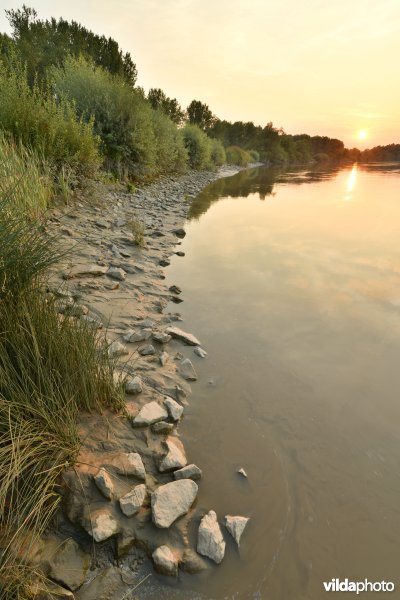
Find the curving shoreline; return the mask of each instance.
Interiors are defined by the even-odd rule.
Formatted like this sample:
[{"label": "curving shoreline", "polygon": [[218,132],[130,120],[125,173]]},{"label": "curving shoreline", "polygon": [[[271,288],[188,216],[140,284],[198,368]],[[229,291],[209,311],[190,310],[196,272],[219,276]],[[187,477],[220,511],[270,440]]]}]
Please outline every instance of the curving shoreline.
[{"label": "curving shoreline", "polygon": [[[163,313],[171,298],[179,302],[179,289],[165,287],[163,270],[185,233],[182,228],[192,199],[207,185],[218,178],[232,175],[242,169],[227,167],[215,173],[190,173],[182,177],[170,177],[147,186],[132,194],[101,186],[102,201],[98,205],[78,203],[63,210],[51,210],[47,229],[52,233],[61,233],[65,247],[75,246],[73,253],[53,274],[51,287],[60,296],[61,308],[72,305],[74,315],[106,331],[110,354],[117,360],[116,384],[125,388],[125,407],[121,414],[82,415],[79,432],[82,443],[75,467],[65,472],[63,510],[58,519],[58,533],[50,533],[46,546],[71,538],[49,563],[48,575],[64,587],[75,588],[75,597],[81,599],[118,597],[119,593],[135,584],[145,568],[144,553],[151,556],[158,572],[176,576],[178,568],[194,573],[208,568],[208,564],[196,551],[196,542],[189,530],[191,522],[201,522],[195,507],[195,498],[201,490],[201,469],[192,464],[179,438],[178,426],[191,389],[189,384],[197,379],[195,369],[196,361],[203,360],[197,341],[186,337],[177,329],[181,327],[179,313]],[[222,561],[225,545],[220,526],[212,511],[201,521],[202,541],[197,549],[217,563]],[[145,247],[140,248],[135,244],[132,222],[144,224]],[[75,565],[78,575],[72,586],[62,573],[66,563]]]}]

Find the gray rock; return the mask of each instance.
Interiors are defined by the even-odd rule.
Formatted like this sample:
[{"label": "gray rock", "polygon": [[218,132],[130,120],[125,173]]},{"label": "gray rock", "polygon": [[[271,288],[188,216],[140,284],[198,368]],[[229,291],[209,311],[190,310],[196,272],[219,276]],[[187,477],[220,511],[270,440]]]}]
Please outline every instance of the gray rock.
[{"label": "gray rock", "polygon": [[171,482],[160,486],[152,493],[151,499],[152,513],[152,518],[155,525],[160,528],[168,528],[174,521],[188,512],[196,498],[198,490],[197,484],[190,479]]},{"label": "gray rock", "polygon": [[246,472],[243,468],[240,468],[237,472],[237,473],[246,478],[248,477],[247,473]]},{"label": "gray rock", "polygon": [[162,421],[152,424],[151,429],[154,433],[169,433],[173,431],[174,427],[173,423],[169,423],[164,421]]},{"label": "gray rock", "polygon": [[156,570],[165,575],[176,576],[178,571],[178,560],[171,550],[167,545],[164,545],[159,547],[153,552],[152,557]]},{"label": "gray rock", "polygon": [[194,381],[198,379],[197,374],[191,361],[187,357],[180,362],[179,369],[179,371],[183,378],[190,381]]},{"label": "gray rock", "polygon": [[145,328],[150,328],[152,329],[155,325],[155,321],[149,318],[147,318],[141,322],[140,321],[139,326]]},{"label": "gray rock", "polygon": [[95,265],[76,265],[72,270],[67,273],[67,278],[92,277],[103,276],[107,271],[107,267],[103,266]]},{"label": "gray rock", "polygon": [[164,405],[165,405],[170,416],[173,420],[178,421],[181,417],[183,413],[184,409],[183,407],[170,397],[165,397],[164,400]]},{"label": "gray rock", "polygon": [[180,567],[182,570],[192,574],[201,572],[207,568],[207,564],[193,549],[187,548],[184,552],[180,563]]},{"label": "gray rock", "polygon": [[172,229],[172,233],[176,236],[181,239],[185,237],[186,235],[186,231],[182,228],[178,228],[173,230]]},{"label": "gray rock", "polygon": [[164,258],[160,260],[159,263],[160,266],[165,267],[170,265],[170,260],[166,258]]},{"label": "gray rock", "polygon": [[194,353],[199,356],[199,357],[204,358],[207,356],[207,352],[202,348],[200,346],[196,346],[194,349]]},{"label": "gray rock", "polygon": [[168,361],[169,357],[169,354],[165,351],[161,353],[159,358],[160,360],[160,364],[163,366],[165,366]]},{"label": "gray rock", "polygon": [[95,224],[100,228],[108,229],[111,227],[110,223],[102,219],[98,219]]},{"label": "gray rock", "polygon": [[100,509],[91,514],[91,527],[89,527],[88,532],[96,542],[101,542],[111,537],[119,532],[120,527],[116,519],[110,509]]},{"label": "gray rock", "polygon": [[175,326],[171,326],[166,329],[166,333],[170,335],[174,338],[184,342],[188,345],[201,346],[201,342],[192,334],[185,332],[181,329]]},{"label": "gray rock", "polygon": [[155,401],[153,401],[143,406],[133,421],[133,425],[142,426],[150,425],[159,421],[166,420],[164,419],[168,418],[168,413],[166,409]]},{"label": "gray rock", "polygon": [[140,393],[143,391],[143,387],[141,378],[138,376],[133,377],[135,378],[129,379],[125,382],[125,390],[127,394],[133,394],[135,395]]},{"label": "gray rock", "polygon": [[126,277],[126,272],[121,268],[114,267],[110,267],[107,272],[106,274],[111,278],[120,281],[124,281]]},{"label": "gray rock", "polygon": [[129,352],[125,345],[118,341],[113,341],[108,348],[108,352],[109,356],[113,358],[123,356],[129,354]]},{"label": "gray rock", "polygon": [[234,516],[227,515],[225,518],[225,525],[229,532],[235,540],[239,548],[241,537],[246,526],[249,520],[250,519],[245,517],[239,516]]},{"label": "gray rock", "polygon": [[226,544],[223,538],[222,532],[218,522],[216,513],[213,511],[209,511],[202,519],[200,523],[198,534],[197,552],[202,555],[206,556],[219,565],[224,557]]},{"label": "gray rock", "polygon": [[145,341],[149,339],[151,337],[152,331],[150,328],[143,328],[139,331],[135,330],[129,330],[123,337],[124,340],[130,343]]},{"label": "gray rock", "polygon": [[185,479],[199,480],[202,476],[202,471],[199,467],[194,464],[190,464],[178,470],[174,471],[174,480]]},{"label": "gray rock", "polygon": [[141,356],[145,356],[154,355],[156,351],[155,350],[154,346],[150,344],[147,345],[139,349],[138,351]]},{"label": "gray rock", "polygon": [[164,344],[168,343],[172,338],[172,336],[167,333],[163,332],[154,332],[152,337],[153,337],[154,340],[159,343]]},{"label": "gray rock", "polygon": [[146,475],[145,470],[141,456],[137,453],[124,453],[120,452],[109,462],[115,469],[118,474],[125,475],[131,475],[143,480],[144,480]]},{"label": "gray rock", "polygon": [[58,583],[68,588],[69,590],[74,591],[80,587],[84,582],[90,565],[90,556],[82,551],[76,542],[71,539],[69,539],[60,546],[55,555],[49,562],[49,576]]},{"label": "gray rock", "polygon": [[182,289],[179,286],[173,285],[169,287],[169,291],[171,291],[173,293],[178,294],[178,295],[182,293]]},{"label": "gray rock", "polygon": [[121,497],[119,501],[122,512],[128,517],[130,517],[136,514],[142,506],[146,496],[146,484],[140,484],[132,490],[122,497]]},{"label": "gray rock", "polygon": [[159,467],[159,472],[166,472],[170,471],[174,469],[179,469],[183,467],[187,464],[187,460],[184,449],[183,445],[178,438],[169,437],[166,441],[167,450],[167,454],[161,461]]},{"label": "gray rock", "polygon": [[114,497],[114,486],[113,481],[110,475],[104,467],[101,467],[97,473],[94,477],[95,484],[104,497],[110,500]]}]

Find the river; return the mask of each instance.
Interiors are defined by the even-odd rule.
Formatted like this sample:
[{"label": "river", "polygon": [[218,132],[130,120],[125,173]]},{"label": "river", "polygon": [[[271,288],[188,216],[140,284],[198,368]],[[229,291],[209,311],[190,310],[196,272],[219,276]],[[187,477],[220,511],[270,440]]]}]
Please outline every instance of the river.
[{"label": "river", "polygon": [[[332,169],[280,171],[263,168],[245,171],[210,185],[192,204],[182,246],[185,257],[173,257],[166,280],[183,288],[182,303],[169,309],[181,311],[184,329],[198,336],[209,355],[203,360],[192,355],[198,376],[180,431],[191,461],[202,467],[198,506],[205,511],[215,509],[221,522],[225,514],[250,516],[239,551],[228,533],[225,561],[204,577],[185,575],[179,583],[164,587],[164,598],[315,600],[325,597],[323,583],[335,579],[394,581],[400,598],[399,561],[400,515],[400,165],[371,164]],[[248,472],[247,480],[236,473],[241,466]],[[367,593],[362,598],[376,597]]]}]

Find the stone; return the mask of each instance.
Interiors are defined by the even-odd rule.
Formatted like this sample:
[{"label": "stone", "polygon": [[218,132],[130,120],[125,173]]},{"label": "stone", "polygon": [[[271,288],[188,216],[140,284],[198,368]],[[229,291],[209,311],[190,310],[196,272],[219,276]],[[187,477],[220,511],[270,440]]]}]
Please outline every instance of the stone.
[{"label": "stone", "polygon": [[148,340],[151,336],[152,332],[151,328],[143,328],[139,331],[133,330],[129,330],[123,337],[124,340],[130,343],[139,342]]},{"label": "stone", "polygon": [[92,277],[103,276],[107,271],[107,267],[96,265],[78,265],[66,274],[67,279],[73,278],[86,277]]},{"label": "stone", "polygon": [[207,356],[207,352],[202,348],[200,346],[196,346],[194,349],[194,353],[201,358],[205,358]]},{"label": "stone", "polygon": [[226,544],[223,538],[222,532],[218,522],[216,512],[211,510],[201,520],[198,532],[197,552],[202,555],[207,557],[214,561],[214,562],[219,565],[224,557]]},{"label": "stone", "polygon": [[147,328],[153,328],[155,325],[155,321],[149,318],[147,318],[140,322],[139,325],[140,327]]},{"label": "stone", "polygon": [[90,556],[83,551],[73,539],[68,539],[57,549],[56,553],[48,563],[49,569],[49,575],[53,580],[72,591],[78,589],[85,581],[87,572],[90,566]]},{"label": "stone", "polygon": [[173,285],[169,287],[169,291],[178,295],[182,293],[182,289],[179,286]]},{"label": "stone", "polygon": [[178,421],[181,417],[183,413],[184,409],[183,407],[174,400],[171,398],[168,397],[164,398],[164,407],[165,405],[170,416],[173,420]]},{"label": "stone", "polygon": [[187,547],[183,553],[182,558],[180,564],[180,568],[184,571],[192,574],[201,572],[207,568],[206,562],[193,550]]},{"label": "stone", "polygon": [[109,229],[111,227],[110,223],[102,219],[98,219],[95,223],[99,228]]},{"label": "stone", "polygon": [[166,409],[155,401],[145,404],[141,409],[138,414],[134,419],[133,424],[139,426],[143,426],[150,425],[159,421],[165,420],[168,416],[168,413]]},{"label": "stone", "polygon": [[159,357],[160,363],[163,367],[165,366],[169,359],[169,354],[166,352],[162,352]]},{"label": "stone", "polygon": [[152,336],[155,341],[159,343],[164,344],[168,343],[172,338],[172,336],[167,333],[163,332],[154,332]]},{"label": "stone", "polygon": [[173,431],[174,427],[173,423],[169,423],[164,421],[160,421],[151,425],[151,430],[155,433],[167,433],[167,434]]},{"label": "stone", "polygon": [[134,488],[119,500],[121,510],[128,518],[136,514],[142,506],[146,496],[146,484],[140,484]]},{"label": "stone", "polygon": [[108,348],[108,352],[109,356],[113,358],[123,356],[129,354],[129,352],[126,347],[125,345],[118,341],[113,341]]},{"label": "stone", "polygon": [[152,519],[155,525],[160,528],[168,528],[181,516],[186,515],[196,498],[198,490],[197,484],[193,480],[185,479],[187,480],[174,481],[158,487],[151,495]]},{"label": "stone", "polygon": [[181,251],[177,251],[175,254],[180,257],[184,257],[185,256],[185,252]]},{"label": "stone", "polygon": [[241,468],[236,472],[245,478],[249,477],[248,476],[246,472],[243,468]]},{"label": "stone", "polygon": [[184,342],[188,345],[201,346],[201,342],[192,334],[186,332],[179,328],[175,326],[171,326],[166,329],[166,333],[170,335],[174,338]]},{"label": "stone", "polygon": [[110,509],[100,509],[91,514],[91,528],[90,526],[88,532],[96,542],[102,542],[118,533],[120,528],[116,519]]},{"label": "stone", "polygon": [[107,272],[106,274],[113,279],[120,281],[124,281],[126,277],[126,272],[121,268],[114,267],[110,267]]},{"label": "stone", "polygon": [[182,228],[178,228],[173,230],[172,229],[172,233],[176,236],[181,239],[185,237],[186,235],[186,231]]},{"label": "stone", "polygon": [[159,261],[159,265],[163,267],[166,267],[170,265],[170,263],[169,259],[164,258]]},{"label": "stone", "polygon": [[178,470],[174,471],[174,480],[185,479],[199,480],[202,476],[202,471],[199,467],[194,464],[190,464]]},{"label": "stone", "polygon": [[118,474],[125,475],[131,475],[136,477],[136,478],[144,480],[146,475],[145,470],[141,456],[137,453],[123,453],[121,452],[114,456],[110,463],[115,469]]},{"label": "stone", "polygon": [[179,371],[183,378],[190,381],[194,381],[198,379],[197,374],[192,363],[190,359],[186,358],[181,361],[179,365]]},{"label": "stone", "polygon": [[187,463],[187,459],[185,453],[183,445],[178,438],[169,437],[166,441],[167,450],[167,454],[161,461],[159,467],[159,472],[166,472],[184,467]]},{"label": "stone", "polygon": [[114,497],[114,486],[113,481],[110,475],[104,467],[101,467],[94,477],[95,484],[104,497],[110,500]]},{"label": "stone", "polygon": [[[122,599],[125,597],[127,600],[126,591],[127,586],[123,580],[122,575],[125,571],[114,566],[110,566],[93,572],[89,581],[82,586],[76,594],[76,600],[101,600]],[[53,600],[58,600],[58,597],[55,596]]]},{"label": "stone", "polygon": [[138,351],[141,356],[147,356],[154,355],[156,351],[155,350],[154,346],[150,344],[147,345],[139,349]]},{"label": "stone", "polygon": [[43,586],[43,579],[39,578],[31,583],[27,583],[26,591],[29,595],[29,598],[33,598],[36,600],[75,600],[75,596],[73,592],[49,580]]},{"label": "stone", "polygon": [[165,575],[172,576],[176,576],[178,571],[178,562],[177,558],[167,544],[159,547],[153,552],[152,557],[156,570]]},{"label": "stone", "polygon": [[141,378],[138,376],[136,376],[131,379],[128,379],[125,383],[125,391],[127,394],[131,394],[136,395],[142,392],[143,390],[143,386]]},{"label": "stone", "polygon": [[227,529],[234,539],[239,547],[241,537],[246,526],[249,520],[250,519],[245,517],[239,516],[234,516],[227,515],[225,518],[225,524]]}]

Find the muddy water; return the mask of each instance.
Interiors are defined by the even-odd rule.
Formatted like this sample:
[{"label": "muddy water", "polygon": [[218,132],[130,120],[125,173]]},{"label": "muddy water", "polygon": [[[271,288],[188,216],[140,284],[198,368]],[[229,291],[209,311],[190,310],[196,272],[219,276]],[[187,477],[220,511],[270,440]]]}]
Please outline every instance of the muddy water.
[{"label": "muddy water", "polygon": [[[395,582],[398,590],[389,596],[400,598],[399,557],[400,513],[400,166],[370,165],[327,171],[281,173],[261,168],[211,184],[193,203],[182,247],[185,258],[174,257],[167,271],[168,282],[183,287],[181,310],[185,329],[196,333],[209,353],[205,361],[192,355],[199,375],[181,431],[190,459],[204,469],[199,496],[200,508],[216,510],[220,519],[226,514],[251,516],[239,552],[229,539],[224,562],[205,578],[187,577],[154,597],[179,598],[317,600],[326,596],[322,583],[333,578]],[[235,473],[240,466],[248,472],[248,481]]]}]

